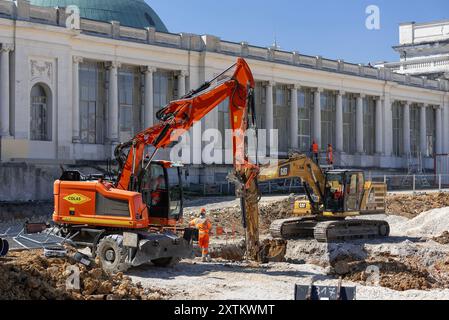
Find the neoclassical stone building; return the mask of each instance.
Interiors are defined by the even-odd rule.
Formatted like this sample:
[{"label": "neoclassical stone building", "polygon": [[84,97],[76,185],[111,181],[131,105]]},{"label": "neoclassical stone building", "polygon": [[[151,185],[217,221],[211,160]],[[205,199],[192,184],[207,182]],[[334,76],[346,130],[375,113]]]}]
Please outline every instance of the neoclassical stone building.
[{"label": "neoclassical stone building", "polygon": [[[308,151],[313,138],[324,148],[331,142],[337,152],[337,165],[376,169],[406,169],[411,158],[422,157],[427,168],[433,169],[433,154],[449,153],[449,83],[446,79],[400,74],[390,65],[373,67],[269,48],[256,47],[244,42],[230,42],[211,35],[171,34],[155,12],[142,0],[68,0],[0,1],[0,109],[1,159],[2,163],[19,162],[54,164],[69,163],[79,160],[101,161],[110,158],[115,144],[130,138],[138,131],[154,124],[156,111],[171,100],[181,96],[189,89],[197,87],[235,62],[236,57],[243,56],[250,64],[257,82],[256,103],[260,128],[279,130],[279,155],[284,156],[292,149]],[[201,147],[193,147],[193,167],[189,179],[193,181],[211,183],[224,179],[227,168],[222,166],[208,167],[201,166]],[[201,139],[201,133],[208,128],[217,128],[224,132],[228,127],[228,110],[223,104],[192,130],[193,140]],[[71,11],[65,8],[71,4],[79,6],[81,19],[78,27]]]}]

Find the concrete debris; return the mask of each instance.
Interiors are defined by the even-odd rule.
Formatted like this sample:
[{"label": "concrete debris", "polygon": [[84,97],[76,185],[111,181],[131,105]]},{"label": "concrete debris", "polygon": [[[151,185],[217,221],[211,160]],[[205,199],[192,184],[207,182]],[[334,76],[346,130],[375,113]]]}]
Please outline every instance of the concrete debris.
[{"label": "concrete debris", "polygon": [[[98,266],[91,269],[70,259],[54,258],[47,259],[43,256],[42,249],[33,251],[15,252],[9,254],[7,258],[0,258],[0,300],[71,300],[120,300],[124,299],[135,300],[156,300],[169,298],[170,294],[164,290],[144,288],[139,284],[133,284],[130,278],[120,273],[112,276],[105,273]],[[68,278],[72,273],[68,267],[74,266],[80,269],[80,285],[79,290],[66,290],[66,283]]]}]

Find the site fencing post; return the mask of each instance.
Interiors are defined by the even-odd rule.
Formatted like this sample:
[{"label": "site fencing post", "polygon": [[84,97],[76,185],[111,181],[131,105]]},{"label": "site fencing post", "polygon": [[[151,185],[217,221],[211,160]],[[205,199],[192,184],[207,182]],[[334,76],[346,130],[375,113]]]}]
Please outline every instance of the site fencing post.
[{"label": "site fencing post", "polygon": [[388,176],[384,175],[384,184],[387,184],[387,177]]},{"label": "site fencing post", "polygon": [[443,175],[439,174],[439,181],[438,179],[439,187],[439,191],[443,190],[442,189],[442,176]]},{"label": "site fencing post", "polygon": [[415,195],[416,191],[416,175],[413,175],[413,192]]}]

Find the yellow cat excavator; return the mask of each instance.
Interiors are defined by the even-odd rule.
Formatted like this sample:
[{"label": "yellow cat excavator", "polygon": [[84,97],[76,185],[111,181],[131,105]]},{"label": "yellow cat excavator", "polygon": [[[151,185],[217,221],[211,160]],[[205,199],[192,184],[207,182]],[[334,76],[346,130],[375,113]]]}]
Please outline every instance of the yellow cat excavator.
[{"label": "yellow cat excavator", "polygon": [[304,154],[292,154],[288,160],[281,161],[275,165],[265,167],[261,167],[258,182],[265,182],[279,179],[298,178],[302,180],[307,198],[293,202],[292,218],[274,221],[270,227],[270,231],[273,237],[285,239],[313,237],[320,242],[326,242],[383,237],[389,236],[390,230],[389,224],[384,221],[358,219],[350,218],[366,214],[380,214],[385,213],[385,206],[387,188],[385,184],[365,181],[364,171],[351,169],[339,170],[331,170],[324,172],[321,167]]}]

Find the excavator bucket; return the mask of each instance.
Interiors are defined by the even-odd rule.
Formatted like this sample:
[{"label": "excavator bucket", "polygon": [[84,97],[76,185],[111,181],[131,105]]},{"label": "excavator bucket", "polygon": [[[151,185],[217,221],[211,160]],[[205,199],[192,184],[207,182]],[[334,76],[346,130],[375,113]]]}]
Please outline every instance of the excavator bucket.
[{"label": "excavator bucket", "polygon": [[162,233],[151,233],[139,234],[137,238],[135,233],[124,233],[124,246],[130,249],[135,249],[135,255],[130,256],[128,263],[135,267],[157,260],[164,259],[178,259],[191,258],[193,255],[193,249],[191,245],[192,240],[189,236],[190,232],[186,232],[184,237],[180,237],[173,233],[169,232]]}]

